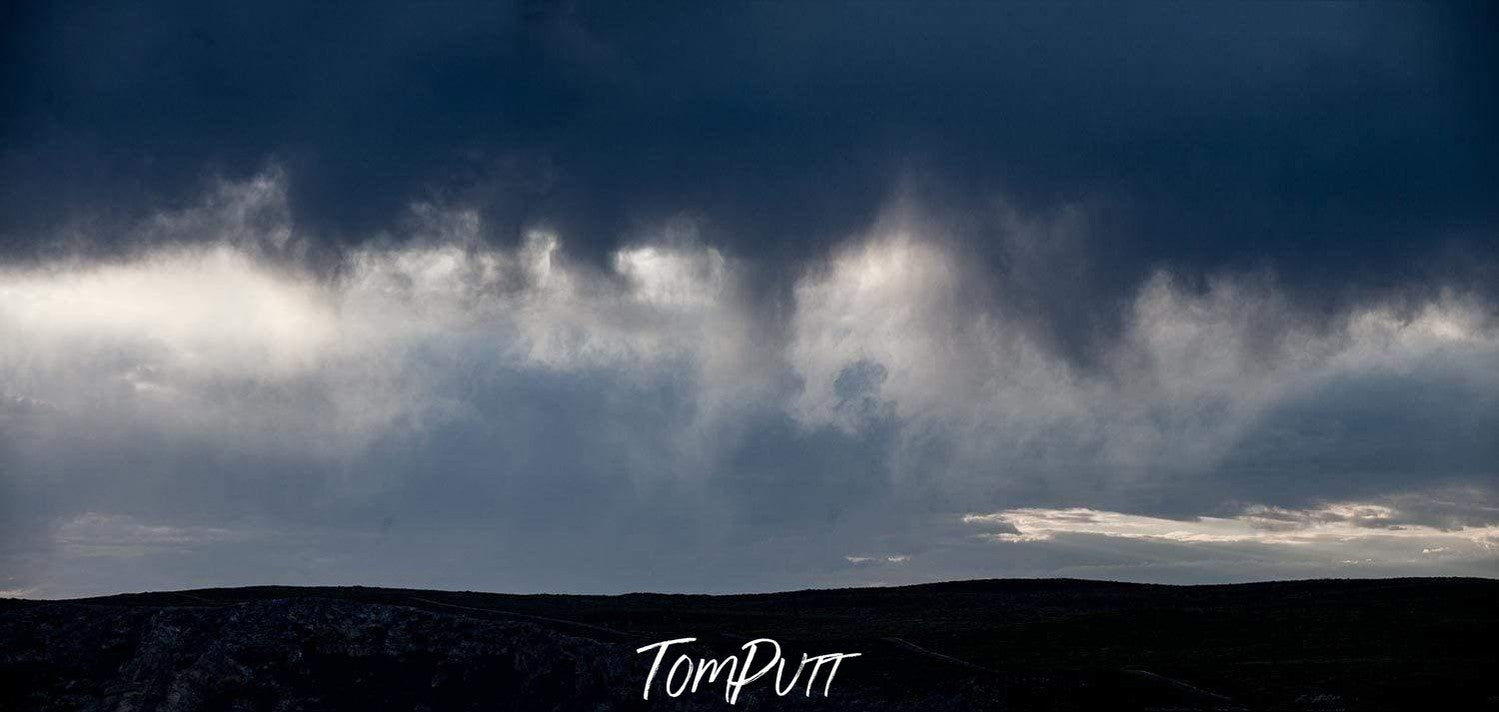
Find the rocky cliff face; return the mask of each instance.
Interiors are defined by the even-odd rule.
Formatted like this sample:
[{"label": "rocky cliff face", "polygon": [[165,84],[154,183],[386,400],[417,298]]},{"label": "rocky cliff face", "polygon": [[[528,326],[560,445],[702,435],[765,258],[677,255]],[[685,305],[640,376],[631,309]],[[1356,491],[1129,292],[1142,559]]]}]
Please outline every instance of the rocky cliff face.
[{"label": "rocky cliff face", "polygon": [[[720,688],[674,699],[657,692],[649,703],[640,698],[650,660],[627,641],[595,639],[557,628],[582,626],[487,619],[462,612],[436,612],[405,606],[319,598],[294,598],[221,605],[146,607],[67,603],[32,605],[0,613],[0,687],[0,708],[19,710],[139,711],[260,710],[671,710],[728,709]],[[882,696],[865,678],[831,696],[774,698],[775,708],[858,709],[969,709],[985,691],[966,682],[933,695],[931,691]],[[748,688],[736,706],[762,709],[770,696],[764,688]]]},{"label": "rocky cliff face", "polygon": [[522,622],[491,621],[393,606],[321,599],[282,599],[215,607],[130,608],[65,605],[38,606],[0,616],[0,640],[8,641],[0,658],[7,675],[8,705],[15,709],[99,710],[508,709],[610,709],[614,701],[627,699],[620,688],[637,663],[631,650]]}]

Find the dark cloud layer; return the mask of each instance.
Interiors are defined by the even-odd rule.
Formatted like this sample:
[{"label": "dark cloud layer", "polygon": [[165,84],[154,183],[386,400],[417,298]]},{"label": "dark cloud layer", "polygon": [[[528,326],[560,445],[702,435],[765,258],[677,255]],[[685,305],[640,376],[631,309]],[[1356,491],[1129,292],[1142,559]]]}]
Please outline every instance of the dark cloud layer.
[{"label": "dark cloud layer", "polygon": [[745,590],[970,576],[1060,574],[1177,581],[1362,573],[1494,573],[1499,521],[1499,129],[1497,12],[1487,4],[750,4],[713,7],[605,4],[14,4],[0,14],[0,575],[0,590],[49,595],[211,583],[354,582],[534,590]]},{"label": "dark cloud layer", "polygon": [[[192,199],[213,175],[248,176],[275,159],[288,166],[297,223],[331,241],[359,241],[395,227],[409,202],[443,194],[483,209],[493,240],[514,242],[527,224],[546,223],[602,255],[659,218],[684,212],[704,216],[719,238],[741,253],[775,259],[806,257],[857,231],[908,175],[937,199],[979,204],[1000,191],[1034,209],[1096,200],[1113,206],[1091,281],[1129,282],[1160,260],[1197,268],[1270,266],[1300,285],[1335,276],[1377,289],[1420,275],[1424,259],[1450,266],[1493,257],[1495,173],[1494,12],[1481,5],[1207,6],[762,4],[706,9],[550,3],[459,5],[22,5],[7,22],[3,230],[12,253],[39,249],[59,226],[86,214],[109,224]],[[965,237],[982,242],[996,226],[979,221]]]}]

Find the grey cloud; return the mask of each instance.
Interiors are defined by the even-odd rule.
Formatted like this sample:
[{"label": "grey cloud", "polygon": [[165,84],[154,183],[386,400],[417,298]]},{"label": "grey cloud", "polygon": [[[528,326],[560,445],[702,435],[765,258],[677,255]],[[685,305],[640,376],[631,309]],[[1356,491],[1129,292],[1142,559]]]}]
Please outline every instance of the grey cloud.
[{"label": "grey cloud", "polygon": [[[1227,273],[1199,292],[1162,273],[1134,293],[1118,346],[1088,370],[1055,358],[1023,324],[1024,304],[969,299],[986,289],[982,271],[919,212],[896,206],[863,237],[797,277],[793,303],[781,315],[758,308],[742,283],[753,270],[682,225],[618,250],[606,267],[570,258],[567,235],[537,232],[514,249],[485,246],[481,216],[460,208],[413,207],[414,240],[363,248],[337,276],[300,269],[271,249],[300,241],[275,175],[217,187],[199,204],[152,219],[165,232],[187,225],[224,234],[214,245],[172,243],[125,260],[8,267],[1,280],[2,375],[8,569],[22,573],[5,587],[50,595],[203,583],[354,581],[530,590],[743,590],[980,575],[1094,572],[1143,580],[1224,580],[1242,566],[1274,576],[1374,558],[1368,570],[1483,571],[1489,559],[1453,555],[1439,531],[1421,541],[1432,552],[1395,560],[1385,550],[1330,547],[1309,559],[1257,541],[1121,541],[1102,533],[1060,531],[1026,552],[997,548],[960,520],[965,513],[1051,507],[1056,527],[1100,526],[1098,511],[1163,521],[1254,510],[1264,529],[1340,524],[1372,530],[1490,526],[1494,459],[1478,434],[1494,402],[1496,333],[1485,302],[1455,292],[1419,305],[1367,305],[1324,319],[1302,319],[1271,280]],[[1443,468],[1393,440],[1377,477],[1364,476],[1366,439],[1339,423],[1343,412],[1374,424],[1377,439],[1433,422]],[[1399,513],[1367,521],[1332,510],[1307,510],[1309,500],[1357,502]],[[1027,527],[1000,518],[985,531],[1023,536]],[[88,534],[129,544],[115,549],[78,543]]]},{"label": "grey cloud", "polygon": [[[403,239],[407,205],[436,199],[471,206],[482,215],[485,241],[514,246],[538,226],[567,235],[579,260],[602,262],[648,227],[683,213],[701,218],[706,236],[730,256],[764,264],[758,283],[773,299],[791,284],[777,281],[863,231],[891,194],[910,189],[954,219],[953,230],[1069,357],[1088,362],[1119,327],[1112,310],[1157,269],[1167,267],[1189,279],[1267,266],[1281,275],[1286,295],[1320,310],[1440,283],[1481,290],[1493,282],[1494,103],[1487,89],[1495,59],[1486,39],[1494,14],[1483,6],[1011,6],[746,6],[712,11],[539,2],[450,6],[441,11],[402,4],[335,9],[300,5],[76,7],[23,3],[12,8],[3,47],[10,108],[3,116],[1,236],[8,255],[116,254],[145,238],[129,228],[164,207],[187,205],[220,175],[241,180],[278,161],[287,167],[289,206],[315,264],[338,264],[347,249],[370,240]],[[1090,216],[1017,254],[997,193],[1032,217],[1088,204]]]},{"label": "grey cloud", "polygon": [[[1215,6],[752,5],[710,9],[529,3],[474,6],[70,6],[18,3],[2,11],[0,137],[0,552],[1,588],[49,595],[215,583],[354,582],[539,590],[741,590],[985,575],[1062,573],[1172,581],[1372,571],[1492,572],[1492,560],[1437,551],[1401,559],[1382,549],[1302,558],[1253,542],[1167,542],[1071,532],[1008,549],[977,536],[962,515],[1037,507],[1080,520],[1101,511],[1178,522],[1258,511],[1265,526],[1303,526],[1332,502],[1384,507],[1397,514],[1349,524],[1362,529],[1491,527],[1499,451],[1499,256],[1495,253],[1494,10],[1471,5]],[[66,528],[81,521],[129,532],[182,532],[177,541],[138,541],[130,556],[80,556]]]}]

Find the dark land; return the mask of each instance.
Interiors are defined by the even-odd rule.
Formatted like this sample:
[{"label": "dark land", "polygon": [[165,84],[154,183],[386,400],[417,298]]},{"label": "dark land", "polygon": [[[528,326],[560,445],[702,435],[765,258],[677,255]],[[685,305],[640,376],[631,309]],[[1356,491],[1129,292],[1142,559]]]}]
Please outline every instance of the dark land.
[{"label": "dark land", "polygon": [[[147,593],[62,601],[0,600],[0,710],[633,710],[637,709],[998,710],[1270,710],[1499,709],[1499,580],[1449,579],[1325,580],[1201,586],[1165,586],[1069,580],[984,580],[912,586],[721,596],[642,594],[614,596],[525,595],[351,587],[259,587]],[[721,685],[671,700],[656,683],[649,703],[639,699],[652,656],[633,652],[640,646],[675,637],[697,637],[687,654],[725,656],[753,638],[774,637],[794,663],[802,653],[860,652],[841,667],[830,697],[774,696],[767,677],[747,687],[734,708],[725,704]]]}]

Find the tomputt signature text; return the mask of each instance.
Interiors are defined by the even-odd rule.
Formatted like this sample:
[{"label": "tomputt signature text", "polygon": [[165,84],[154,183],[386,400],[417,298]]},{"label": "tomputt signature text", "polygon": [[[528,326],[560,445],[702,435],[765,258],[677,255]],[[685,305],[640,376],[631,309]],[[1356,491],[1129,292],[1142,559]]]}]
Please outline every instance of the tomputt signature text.
[{"label": "tomputt signature text", "polygon": [[[740,647],[744,652],[742,664],[737,654],[721,659],[693,658],[685,654],[679,654],[668,670],[662,682],[667,695],[674,698],[686,692],[696,693],[705,680],[710,687],[723,677],[724,698],[730,705],[735,704],[743,688],[775,670],[774,689],[778,696],[784,696],[794,691],[803,672],[810,664],[812,669],[805,682],[804,696],[811,696],[814,683],[827,665],[822,695],[828,696],[835,676],[843,660],[860,656],[860,653],[831,653],[814,656],[803,654],[793,676],[782,685],[787,660],[782,657],[781,646],[774,639],[758,638]],[[689,637],[662,641],[636,649],[636,653],[656,652],[644,685],[643,699],[649,699],[653,684],[671,645],[692,643],[698,639]],[[769,652],[768,658],[757,671],[754,667],[757,657]]]}]

